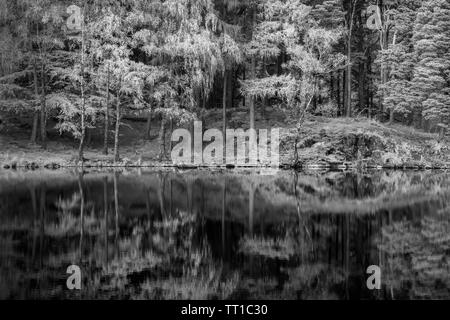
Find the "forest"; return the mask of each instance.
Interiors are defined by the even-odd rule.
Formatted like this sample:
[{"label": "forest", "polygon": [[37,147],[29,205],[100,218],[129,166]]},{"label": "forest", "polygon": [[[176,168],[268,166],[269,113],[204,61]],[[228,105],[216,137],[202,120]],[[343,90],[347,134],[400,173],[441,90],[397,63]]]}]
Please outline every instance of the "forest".
[{"label": "forest", "polygon": [[169,135],[177,127],[193,128],[194,120],[200,120],[208,127],[226,128],[238,126],[248,128],[279,126],[286,129],[281,142],[288,164],[306,162],[301,152],[309,154],[313,161],[341,162],[377,158],[376,164],[416,162],[439,167],[449,163],[450,105],[450,0],[326,0],[123,0],[117,1],[79,0],[63,1],[41,0],[0,0],[0,147],[9,154],[1,156],[4,164],[22,152],[22,158],[33,160],[32,153],[46,153],[48,158],[70,150],[68,161],[80,163],[94,159],[123,163],[131,159],[145,160],[145,153],[150,150],[155,161],[164,161],[173,145]]},{"label": "forest", "polygon": [[[448,0],[0,0],[0,299],[182,299],[241,300],[340,299],[345,300],[450,299],[450,4]],[[227,130],[279,132],[279,137],[242,141],[249,154],[253,142],[271,144],[279,144],[279,167],[260,165],[229,165],[226,143],[225,164],[205,166],[205,137],[210,129],[221,131],[224,142],[229,135]],[[192,165],[174,163],[172,153],[178,148],[177,128],[203,138],[192,143]],[[68,265],[82,269],[82,291],[67,287]],[[369,266],[380,266],[382,288],[373,291],[367,284]]]}]

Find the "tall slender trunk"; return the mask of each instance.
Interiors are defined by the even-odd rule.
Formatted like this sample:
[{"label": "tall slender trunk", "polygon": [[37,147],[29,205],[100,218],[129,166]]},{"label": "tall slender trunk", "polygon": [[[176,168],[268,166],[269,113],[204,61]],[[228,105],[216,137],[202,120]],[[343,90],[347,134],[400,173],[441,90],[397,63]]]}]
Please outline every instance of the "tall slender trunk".
[{"label": "tall slender trunk", "polygon": [[223,124],[222,122],[223,128],[223,136],[224,146],[225,146],[223,151],[224,153],[224,162],[226,158],[226,139],[227,119],[227,98],[226,100],[227,94],[227,72],[225,71],[224,70],[223,83]]},{"label": "tall slender trunk", "polygon": [[166,123],[167,121],[165,116],[163,115],[161,120],[161,124],[159,136],[160,145],[159,160],[163,161],[166,157],[166,146],[165,148],[166,141],[165,137],[166,133]]},{"label": "tall slender trunk", "polygon": [[347,89],[346,93],[347,97],[346,104],[347,102],[346,109],[346,113],[347,117],[352,117],[352,58],[351,60],[352,49],[351,51],[353,25],[356,7],[357,0],[353,0],[351,4],[351,13],[349,19],[349,32],[347,42]]},{"label": "tall slender trunk", "polygon": [[347,102],[346,104],[347,98],[347,80],[346,82],[347,76],[347,71],[345,68],[342,72],[342,109],[341,113],[343,117],[345,117],[347,113],[346,114],[346,110]]},{"label": "tall slender trunk", "polygon": [[343,115],[341,113],[341,90],[340,83],[341,73],[339,70],[337,73],[336,94],[338,110],[338,116],[339,116]]},{"label": "tall slender trunk", "polygon": [[[250,123],[250,129],[254,129],[255,127],[255,103],[254,98],[250,96],[249,99],[249,103]],[[254,79],[255,78],[255,74],[256,64],[255,57],[252,57],[251,62],[251,75],[250,79]]]},{"label": "tall slender trunk", "polygon": [[[379,119],[380,121],[384,120],[384,116],[385,108],[384,104],[385,92],[384,87],[381,91],[380,96],[380,110]],[[387,32],[384,27],[380,32],[380,46],[381,50],[383,50],[387,49]],[[380,66],[380,79],[381,85],[385,84],[387,80],[387,72],[386,65],[383,61]]]},{"label": "tall slender trunk", "polygon": [[107,93],[105,111],[104,132],[104,142],[103,153],[108,156],[108,146],[109,126],[109,118],[110,98],[110,69],[108,64],[107,75],[107,80],[106,89]]},{"label": "tall slender trunk", "polygon": [[[249,103],[250,123],[250,129],[254,129],[255,127],[255,103],[254,98],[250,96],[249,99]],[[255,79],[256,73],[256,59],[254,55],[253,54],[251,58],[250,75],[249,79]],[[256,22],[256,9],[254,9],[252,15],[252,25],[255,26]]]},{"label": "tall slender trunk", "polygon": [[148,112],[147,118],[146,131],[146,139],[149,140],[151,139],[151,130],[152,114],[152,109],[150,108]]},{"label": "tall slender trunk", "polygon": [[[373,101],[373,94],[372,90],[369,85],[366,85],[366,100],[368,112],[367,113],[368,119],[372,119]],[[371,69],[372,62],[372,58],[370,50],[368,50],[367,54],[366,67],[366,71],[368,75],[372,73],[372,67]]]},{"label": "tall slender trunk", "polygon": [[47,120],[46,117],[46,90],[45,85],[46,87],[45,74],[45,65],[43,61],[41,64],[41,107],[40,112],[41,136],[41,140],[42,146],[45,150],[47,146],[46,144],[47,142],[46,125]]},{"label": "tall slender trunk", "polygon": [[347,88],[346,95],[347,95],[346,100],[346,116],[348,117],[352,117],[352,103],[351,105],[352,99],[351,100],[352,94],[352,72],[351,51],[351,31],[350,31],[348,39],[347,48],[347,58],[348,62],[347,69],[347,79],[346,90]]},{"label": "tall slender trunk", "polygon": [[334,72],[331,72],[330,77],[330,90],[331,102],[334,102],[335,97],[334,82]]},{"label": "tall slender trunk", "polygon": [[[171,134],[173,131],[174,125],[174,121],[172,117],[170,119],[170,130],[169,128]],[[170,144],[169,151],[170,152],[172,151],[173,147],[173,143],[172,139],[170,139],[169,144]]]},{"label": "tall slender trunk", "polygon": [[121,117],[120,112],[120,85],[117,93],[116,112],[116,121],[115,128],[114,147],[114,161],[117,162],[120,160],[119,149],[119,134]]},{"label": "tall slender trunk", "polygon": [[[37,142],[38,125],[39,121],[39,113],[36,109],[34,112],[33,118],[32,131],[30,140],[32,144]],[[38,100],[39,98],[38,76],[36,58],[34,58],[33,69],[33,73],[34,89],[35,99]]]},{"label": "tall slender trunk", "polygon": [[366,82],[365,76],[367,73],[365,69],[364,63],[360,63],[359,66],[358,88],[359,110],[364,110],[365,98],[365,87],[364,85]]},{"label": "tall slender trunk", "polygon": [[31,135],[30,142],[34,144],[37,142],[37,135],[38,129],[39,117],[39,113],[36,111],[35,111],[33,116],[32,131]]},{"label": "tall slender trunk", "polygon": [[[85,97],[85,82],[84,78],[85,74],[85,39],[84,22],[84,18],[83,19],[82,25],[81,36],[81,92],[81,97],[82,101],[81,112],[81,134],[79,146],[79,160],[83,165],[84,161],[84,148],[85,144],[86,126],[85,121],[86,113],[85,106],[86,102]],[[84,17],[84,9],[83,10],[83,17]]]},{"label": "tall slender trunk", "polygon": [[[394,114],[394,108],[392,105],[389,111],[389,124],[392,124],[394,121],[395,112]],[[384,83],[387,83],[388,79],[388,73],[386,69],[384,74],[385,78],[383,79]],[[393,40],[393,46],[395,46],[397,37],[396,33],[394,33]]]}]

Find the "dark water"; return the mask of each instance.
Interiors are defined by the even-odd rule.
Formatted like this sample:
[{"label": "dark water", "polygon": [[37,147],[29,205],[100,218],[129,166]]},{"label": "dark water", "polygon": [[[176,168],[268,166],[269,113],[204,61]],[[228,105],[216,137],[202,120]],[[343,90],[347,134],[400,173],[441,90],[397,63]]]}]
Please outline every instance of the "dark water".
[{"label": "dark water", "polygon": [[[21,172],[0,172],[0,299],[324,299],[409,299],[450,298],[450,173],[437,172],[309,173],[281,172],[273,176],[259,175],[253,172],[129,172],[123,173]],[[80,266],[82,273],[82,290],[72,292],[66,288],[67,267],[73,264]],[[377,264],[381,269],[381,290],[368,290],[366,268]]]}]

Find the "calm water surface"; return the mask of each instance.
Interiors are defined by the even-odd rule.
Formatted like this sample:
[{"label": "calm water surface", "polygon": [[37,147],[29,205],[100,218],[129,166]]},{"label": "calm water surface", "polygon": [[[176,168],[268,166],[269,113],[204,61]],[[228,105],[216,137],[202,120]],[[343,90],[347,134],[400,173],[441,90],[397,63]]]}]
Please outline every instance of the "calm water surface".
[{"label": "calm water surface", "polygon": [[[48,171],[24,172],[0,171],[0,299],[327,299],[409,299],[450,298],[450,172],[405,172],[383,171],[362,174],[349,172],[305,173],[284,171],[271,176],[241,171],[213,172],[203,171],[171,172],[81,173],[66,171]],[[73,264],[80,266],[82,273],[82,291],[71,291],[66,288],[67,267]],[[371,265],[379,265],[382,271],[382,289],[371,291],[366,287],[366,268]]]}]

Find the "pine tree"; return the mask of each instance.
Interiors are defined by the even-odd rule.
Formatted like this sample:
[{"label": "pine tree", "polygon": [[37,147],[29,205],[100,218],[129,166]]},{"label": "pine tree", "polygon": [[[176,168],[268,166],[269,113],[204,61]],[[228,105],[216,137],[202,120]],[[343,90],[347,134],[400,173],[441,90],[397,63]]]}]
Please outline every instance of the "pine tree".
[{"label": "pine tree", "polygon": [[412,83],[414,63],[413,45],[412,41],[414,21],[421,1],[415,0],[408,1],[403,1],[393,4],[389,7],[385,6],[384,15],[384,23],[388,24],[387,29],[391,35],[386,41],[385,47],[380,50],[378,59],[375,61],[384,67],[384,80],[382,77],[378,88],[379,94],[382,99],[382,104],[389,113],[389,123],[394,122],[394,114],[403,115],[406,120],[412,114],[414,102]]},{"label": "pine tree", "polygon": [[414,42],[414,53],[416,62],[413,81],[414,97],[416,98],[418,111],[431,126],[434,126],[441,122],[448,130],[450,123],[450,18],[450,3],[445,0],[428,0],[423,2],[415,20],[413,40]]}]

